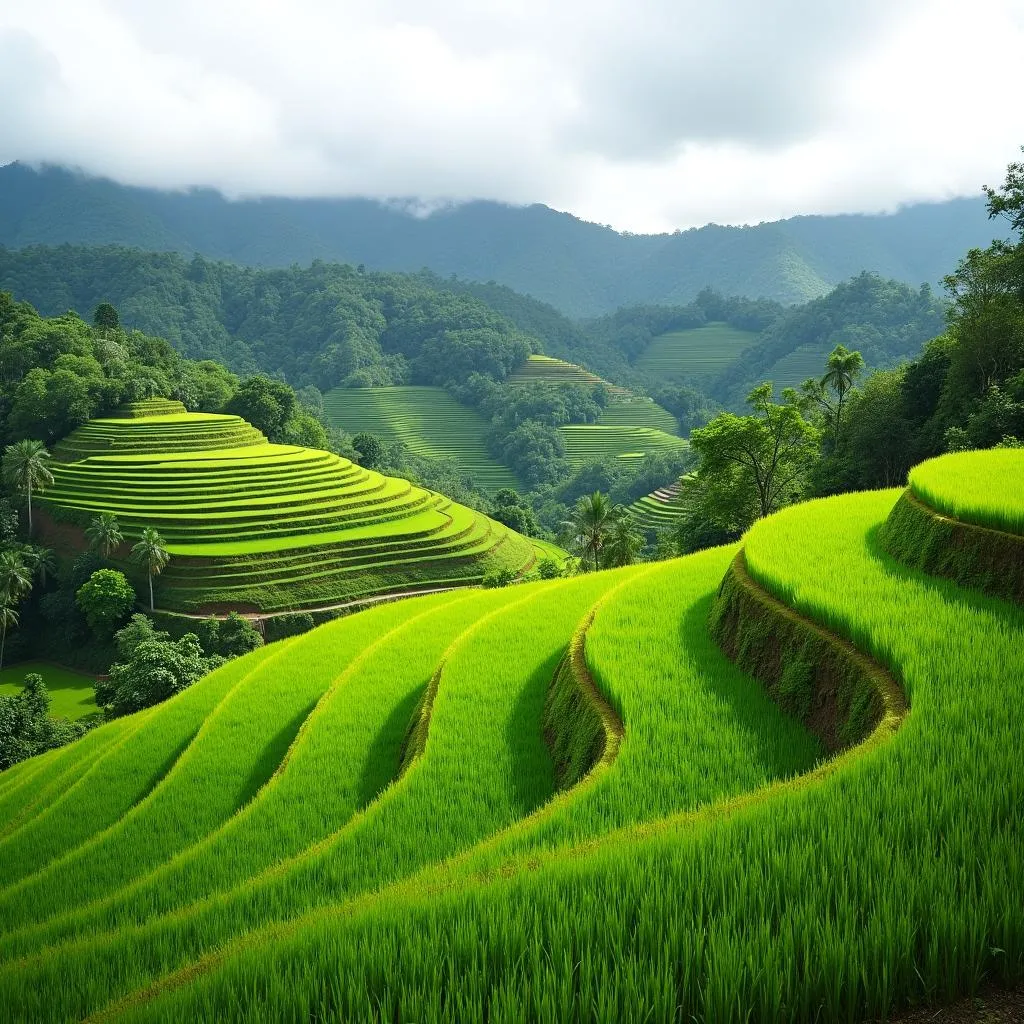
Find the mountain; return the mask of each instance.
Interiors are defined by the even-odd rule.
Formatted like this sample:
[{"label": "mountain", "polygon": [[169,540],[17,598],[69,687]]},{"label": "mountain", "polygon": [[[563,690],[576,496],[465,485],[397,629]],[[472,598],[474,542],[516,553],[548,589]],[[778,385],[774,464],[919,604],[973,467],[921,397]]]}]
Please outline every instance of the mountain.
[{"label": "mountain", "polygon": [[910,206],[892,215],[807,216],[749,227],[710,226],[664,235],[624,234],[539,205],[517,207],[479,200],[416,217],[407,206],[364,199],[251,199],[231,201],[210,190],[171,192],[131,187],[50,167],[38,170],[16,163],[0,168],[0,244],[14,249],[36,244],[123,245],[204,256],[257,266],[286,266],[320,259],[360,264],[374,269],[412,271],[427,267],[437,274],[505,285],[543,301],[572,316],[598,315],[627,304],[685,305],[707,284],[724,294],[771,298],[788,304],[807,301],[865,269],[911,284],[936,283],[968,247],[987,244],[995,233],[980,198]]}]

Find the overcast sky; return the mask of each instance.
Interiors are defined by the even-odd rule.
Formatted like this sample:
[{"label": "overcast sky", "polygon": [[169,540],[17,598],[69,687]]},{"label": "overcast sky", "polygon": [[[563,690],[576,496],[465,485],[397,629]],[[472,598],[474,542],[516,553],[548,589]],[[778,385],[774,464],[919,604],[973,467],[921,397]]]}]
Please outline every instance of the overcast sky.
[{"label": "overcast sky", "polygon": [[475,198],[544,203],[620,229],[657,232],[707,223],[754,223],[799,213],[890,210],[903,202],[977,194],[982,184],[998,184],[1024,141],[1024,0],[483,0],[0,0],[0,161],[54,162],[135,184],[165,187],[212,186],[229,194],[415,196],[431,202]]}]

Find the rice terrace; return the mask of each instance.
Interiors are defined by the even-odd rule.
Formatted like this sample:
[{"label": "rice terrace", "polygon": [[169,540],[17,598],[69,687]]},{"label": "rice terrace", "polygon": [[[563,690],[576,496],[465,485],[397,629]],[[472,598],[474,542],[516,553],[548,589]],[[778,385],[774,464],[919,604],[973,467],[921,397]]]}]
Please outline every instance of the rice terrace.
[{"label": "rice terrace", "polygon": [[[109,4],[73,63],[38,26],[9,16],[15,36],[47,56],[31,65],[32,108],[0,74],[21,163],[0,164],[0,1024],[1004,1024],[1024,1021],[1024,162],[1010,163],[1000,187],[963,195],[961,180],[929,167],[899,167],[902,150],[843,163],[842,183],[815,181],[813,125],[800,137],[801,177],[783,188],[743,176],[792,164],[790,144],[743,124],[761,109],[785,110],[793,65],[826,122],[831,99],[811,63],[772,52],[763,76],[745,38],[782,40],[789,12],[744,12],[744,37],[724,54],[696,20],[612,3],[559,51],[553,80],[532,30],[545,11],[396,12],[327,4],[241,22],[186,5],[158,25],[159,54]],[[708,79],[699,114],[708,124],[678,137],[654,138],[693,114],[683,103],[671,118],[635,108],[634,92],[682,93],[666,61],[698,77],[705,48],[726,80]],[[120,90],[82,88],[76,76],[117,67],[152,120],[120,106]],[[121,164],[106,151],[131,126],[131,183],[92,174]],[[584,147],[551,185],[533,150]],[[717,102],[749,109],[725,137],[710,132]],[[659,226],[648,235],[581,219],[579,209]],[[583,51],[617,91],[595,94],[574,65]],[[854,12],[819,18],[837,39],[863,35]],[[960,170],[993,167],[979,139],[960,147]],[[774,205],[816,199],[787,220],[745,223]],[[486,197],[492,168],[519,205]],[[555,211],[526,195],[577,196]],[[62,126],[40,136],[54,95]],[[989,35],[1024,44],[993,15]],[[973,111],[971,74],[955,81]]]}]

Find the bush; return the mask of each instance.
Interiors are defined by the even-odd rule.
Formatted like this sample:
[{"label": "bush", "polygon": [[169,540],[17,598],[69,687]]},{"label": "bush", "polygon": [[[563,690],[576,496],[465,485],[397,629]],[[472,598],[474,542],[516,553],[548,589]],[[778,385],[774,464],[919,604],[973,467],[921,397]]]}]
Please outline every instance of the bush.
[{"label": "bush", "polygon": [[40,675],[32,673],[25,676],[24,690],[20,694],[0,696],[0,769],[5,769],[27,758],[62,745],[83,735],[87,730],[87,725],[49,718],[50,697]]},{"label": "bush", "polygon": [[537,565],[537,572],[539,577],[546,580],[558,578],[562,575],[562,568],[556,560],[552,558],[543,558]]}]

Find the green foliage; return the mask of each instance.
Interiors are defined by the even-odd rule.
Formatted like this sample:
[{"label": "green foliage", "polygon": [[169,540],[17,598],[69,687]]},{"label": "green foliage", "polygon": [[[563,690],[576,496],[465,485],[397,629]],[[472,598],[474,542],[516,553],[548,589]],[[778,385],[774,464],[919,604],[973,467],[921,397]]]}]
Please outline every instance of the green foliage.
[{"label": "green foliage", "polygon": [[[757,500],[756,515],[766,516],[801,497],[809,473],[818,457],[819,432],[803,418],[795,392],[786,391],[782,405],[773,403],[772,384],[764,383],[751,391],[747,399],[754,415],[739,416],[724,412],[703,428],[691,432],[691,444],[698,457],[697,480],[708,483],[704,494],[727,501],[732,516],[742,515],[747,506],[747,495],[753,490]],[[721,522],[723,515],[713,516]]]},{"label": "green foliage", "polygon": [[104,511],[93,517],[85,531],[86,536],[92,549],[99,551],[105,557],[110,557],[125,540],[115,513]]},{"label": "green foliage", "polygon": [[19,762],[43,752],[63,745],[83,735],[86,731],[85,725],[51,718],[49,714],[51,699],[41,676],[35,672],[25,675],[23,692],[15,695],[0,695],[0,770],[7,769]]},{"label": "green foliage", "polygon": [[3,459],[3,475],[6,483],[20,493],[26,495],[28,507],[28,531],[32,534],[32,491],[40,492],[53,483],[53,476],[47,465],[50,454],[40,440],[23,439],[5,448]]},{"label": "green foliage", "polygon": [[124,619],[135,603],[136,597],[135,591],[123,573],[112,569],[100,569],[93,573],[85,584],[76,592],[76,601],[90,627],[99,635],[109,635]]},{"label": "green foliage", "polygon": [[164,547],[164,542],[156,528],[146,525],[142,530],[140,540],[131,548],[131,559],[143,567],[147,575],[150,595],[150,608],[154,611],[153,577],[161,572],[170,560],[171,556]]},{"label": "green foliage", "polygon": [[120,326],[120,318],[117,309],[111,304],[107,302],[102,302],[94,309],[93,320],[93,324],[96,329],[102,332],[112,331],[117,330]]},{"label": "green foliage", "polygon": [[137,621],[143,616],[134,616],[127,636],[117,635],[119,654],[120,660],[111,665],[108,679],[96,684],[96,701],[111,717],[125,715],[159,703],[189,687],[218,664],[223,659],[206,657],[197,635],[189,632],[177,640],[172,640],[164,633],[150,632]]},{"label": "green foliage", "polygon": [[237,657],[263,646],[264,640],[258,629],[246,618],[233,611],[222,620],[212,617],[202,621],[199,626],[197,632],[203,650],[207,656],[218,656],[228,659]]}]

